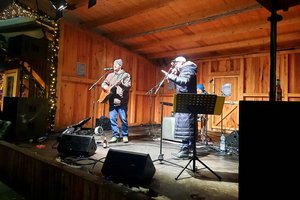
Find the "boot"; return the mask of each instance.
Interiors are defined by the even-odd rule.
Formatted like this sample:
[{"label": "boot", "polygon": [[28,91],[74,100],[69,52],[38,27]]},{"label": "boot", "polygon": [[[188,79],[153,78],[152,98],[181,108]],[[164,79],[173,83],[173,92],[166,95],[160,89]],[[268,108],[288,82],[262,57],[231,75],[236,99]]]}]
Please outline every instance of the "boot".
[{"label": "boot", "polygon": [[177,153],[171,153],[173,157],[173,159],[179,160],[180,159],[185,160],[191,158],[191,156],[189,148],[183,147],[185,148],[181,148],[181,150]]}]

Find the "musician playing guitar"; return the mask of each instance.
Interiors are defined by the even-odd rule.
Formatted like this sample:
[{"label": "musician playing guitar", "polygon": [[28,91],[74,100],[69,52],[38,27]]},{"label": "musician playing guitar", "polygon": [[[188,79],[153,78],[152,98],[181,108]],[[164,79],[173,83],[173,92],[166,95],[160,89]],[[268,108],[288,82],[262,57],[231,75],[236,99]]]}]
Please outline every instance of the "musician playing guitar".
[{"label": "musician playing guitar", "polygon": [[112,131],[112,137],[109,143],[114,143],[118,141],[120,137],[119,129],[117,119],[118,121],[118,114],[122,123],[121,131],[124,144],[128,142],[128,128],[127,113],[129,97],[129,92],[131,85],[131,78],[129,73],[126,73],[122,67],[123,63],[122,59],[115,59],[113,67],[113,72],[109,73],[101,85],[103,90],[101,93],[99,101],[104,104],[108,99],[109,103],[109,112]]}]

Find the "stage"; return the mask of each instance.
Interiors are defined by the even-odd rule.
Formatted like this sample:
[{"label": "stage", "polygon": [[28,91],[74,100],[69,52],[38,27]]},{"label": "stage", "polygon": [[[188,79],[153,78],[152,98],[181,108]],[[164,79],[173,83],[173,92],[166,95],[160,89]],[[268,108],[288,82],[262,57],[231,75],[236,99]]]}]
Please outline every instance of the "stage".
[{"label": "stage", "polygon": [[[125,143],[121,142],[110,144],[108,148],[103,148],[102,143],[105,135],[109,141],[111,135],[110,131],[104,131],[104,135],[93,135],[97,144],[95,154],[89,157],[61,157],[57,149],[59,133],[51,135],[43,143],[33,143],[29,142],[21,143],[8,143],[4,141],[0,141],[1,150],[1,170],[9,174],[2,174],[1,179],[5,183],[17,191],[32,197],[32,193],[26,190],[34,190],[32,187],[36,185],[36,191],[41,190],[35,195],[37,199],[44,195],[44,199],[118,199],[122,198],[127,199],[220,199],[228,200],[233,199],[238,199],[238,173],[239,163],[238,152],[229,150],[225,153],[219,152],[218,145],[218,133],[208,134],[214,139],[208,146],[197,142],[197,156],[207,167],[203,165],[199,161],[195,160],[196,173],[193,173],[193,160],[186,170],[184,168],[190,160],[176,160],[172,159],[171,153],[179,151],[179,143],[175,141],[164,140],[160,144],[160,126],[139,126],[137,127],[129,127],[129,143]],[[128,152],[133,155],[137,154],[148,155],[152,159],[146,164],[155,166],[155,172],[150,182],[144,185],[132,184],[114,183],[110,180],[105,180],[101,171],[103,166],[107,161],[105,160],[109,150],[124,152]],[[27,186],[20,189],[21,185],[13,182],[13,178],[18,176],[23,178],[17,180],[21,182],[29,183],[33,186]],[[131,174],[133,183],[138,174]],[[221,180],[208,169],[209,168],[221,178]],[[120,162],[119,170],[122,170],[122,162]],[[128,173],[125,165],[123,173]],[[20,163],[24,167],[26,172],[20,167]],[[14,158],[4,157],[8,154]],[[12,159],[17,160],[17,162],[12,163]],[[59,189],[55,189],[56,185],[60,186]],[[26,180],[31,176],[33,180]],[[53,194],[55,190],[59,194]],[[34,160],[38,160],[38,165]],[[46,169],[46,165],[51,167]],[[9,170],[14,170],[14,174]],[[41,180],[46,179],[46,183]],[[22,154],[27,156],[18,156]],[[30,166],[26,166],[28,162]],[[37,183],[33,183],[36,179]]]}]

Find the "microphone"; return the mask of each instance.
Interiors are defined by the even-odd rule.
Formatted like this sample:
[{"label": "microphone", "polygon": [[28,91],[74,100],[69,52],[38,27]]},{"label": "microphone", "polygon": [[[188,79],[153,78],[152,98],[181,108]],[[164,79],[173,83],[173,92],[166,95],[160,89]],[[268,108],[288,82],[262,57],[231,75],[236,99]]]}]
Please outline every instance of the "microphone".
[{"label": "microphone", "polygon": [[212,79],[208,82],[211,83],[213,82],[213,79]]},{"label": "microphone", "polygon": [[106,71],[109,70],[113,70],[113,68],[112,67],[108,67],[106,68],[102,68]]}]

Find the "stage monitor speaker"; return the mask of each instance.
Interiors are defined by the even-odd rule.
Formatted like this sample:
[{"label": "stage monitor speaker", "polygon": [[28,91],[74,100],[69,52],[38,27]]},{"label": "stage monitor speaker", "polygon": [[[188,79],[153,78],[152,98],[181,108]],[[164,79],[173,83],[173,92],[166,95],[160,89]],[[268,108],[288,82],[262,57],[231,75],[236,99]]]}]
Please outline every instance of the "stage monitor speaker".
[{"label": "stage monitor speaker", "polygon": [[48,122],[48,100],[44,98],[30,98],[8,97],[4,97],[3,108],[3,119],[7,121],[11,121],[12,123],[11,128],[10,135],[8,140],[24,141],[30,139],[34,140],[47,134]]},{"label": "stage monitor speaker", "polygon": [[80,156],[87,157],[92,156],[95,152],[97,148],[97,145],[95,139],[93,135],[86,135],[68,134],[62,134],[57,149],[61,156],[65,157],[66,156]]},{"label": "stage monitor speaker", "polygon": [[117,182],[121,182],[126,184],[135,185],[146,185],[150,183],[154,175],[156,170],[151,159],[149,154],[147,154],[125,151],[121,150],[109,149],[109,150],[104,163],[101,171],[105,178]]},{"label": "stage monitor speaker", "polygon": [[175,133],[175,117],[165,117],[163,118],[162,127],[162,138],[166,140],[177,141],[182,141],[179,139],[175,139],[174,135]]},{"label": "stage monitor speaker", "polygon": [[226,137],[226,146],[236,148],[240,147],[239,146],[239,136],[238,131],[234,131],[227,136]]}]

